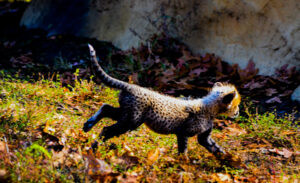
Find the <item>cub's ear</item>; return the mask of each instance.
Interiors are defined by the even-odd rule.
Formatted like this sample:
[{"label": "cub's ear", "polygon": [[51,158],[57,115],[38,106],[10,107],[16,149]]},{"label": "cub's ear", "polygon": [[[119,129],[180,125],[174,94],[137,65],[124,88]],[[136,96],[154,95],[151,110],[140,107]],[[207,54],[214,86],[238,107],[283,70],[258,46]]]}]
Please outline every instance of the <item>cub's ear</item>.
[{"label": "cub's ear", "polygon": [[224,85],[220,82],[215,82],[217,83],[214,83],[213,87],[220,87]]},{"label": "cub's ear", "polygon": [[224,96],[222,100],[222,103],[227,105],[231,103],[234,98],[236,94],[235,92],[231,93],[230,93]]}]

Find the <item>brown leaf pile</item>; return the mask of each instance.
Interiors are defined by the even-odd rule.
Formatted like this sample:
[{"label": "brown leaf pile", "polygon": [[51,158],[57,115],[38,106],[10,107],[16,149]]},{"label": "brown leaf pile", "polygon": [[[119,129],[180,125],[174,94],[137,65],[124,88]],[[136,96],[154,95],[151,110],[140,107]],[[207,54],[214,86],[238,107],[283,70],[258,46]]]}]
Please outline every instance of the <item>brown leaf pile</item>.
[{"label": "brown leaf pile", "polygon": [[289,98],[293,91],[300,83],[300,74],[295,67],[288,67],[288,65],[284,65],[280,68],[278,68],[274,76],[263,76],[258,74],[259,70],[255,66],[255,64],[251,59],[245,68],[241,68],[236,64],[230,65],[213,54],[197,55],[193,55],[187,46],[177,40],[162,35],[156,36],[149,40],[148,44],[141,45],[138,49],[133,49],[127,52],[119,51],[112,55],[111,59],[115,62],[130,58],[131,62],[126,62],[132,73],[130,78],[134,82],[144,86],[152,87],[160,91],[177,96],[182,95],[191,95],[196,97],[203,96],[212,85],[218,81],[233,83],[237,86],[242,95],[250,97],[254,100],[269,106],[273,106],[281,103]]},{"label": "brown leaf pile", "polygon": [[[120,79],[130,78],[131,82],[136,83],[142,86],[151,87],[165,93],[176,96],[185,95],[183,96],[201,97],[206,94],[210,87],[217,81],[232,83],[236,85],[243,96],[250,97],[254,103],[264,104],[267,108],[277,106],[290,100],[290,96],[295,88],[300,84],[300,74],[295,67],[290,67],[286,64],[277,69],[276,73],[272,76],[263,76],[258,74],[259,70],[255,66],[255,64],[251,59],[245,68],[240,68],[238,64],[231,65],[221,59],[217,56],[211,53],[203,55],[194,55],[185,44],[173,38],[163,35],[155,35],[144,44],[127,51],[121,51],[113,48],[110,53],[102,52],[110,46],[98,46],[95,42],[95,47],[103,68],[111,75]],[[88,51],[78,52],[77,56],[83,56],[85,59],[78,60],[77,58],[68,59],[61,57],[53,61],[57,65],[62,66],[57,71],[55,67],[48,71],[49,67],[43,67],[38,58],[52,53],[44,53],[40,56],[38,52],[24,50],[23,54],[14,55],[10,56],[10,65],[14,68],[26,73],[25,70],[31,71],[37,69],[45,75],[50,74],[47,72],[60,72],[60,80],[64,86],[74,86],[76,78],[89,79],[92,74],[88,57]],[[39,40],[46,45],[50,42],[55,42],[59,47],[61,39],[56,38],[54,39]],[[13,49],[17,43],[11,44],[11,47],[5,46],[10,44],[5,43],[4,50]],[[87,48],[85,44],[80,44],[80,49]],[[80,68],[76,76],[74,73],[77,68]],[[51,76],[55,78],[55,73]],[[71,49],[75,50],[74,45]]]}]

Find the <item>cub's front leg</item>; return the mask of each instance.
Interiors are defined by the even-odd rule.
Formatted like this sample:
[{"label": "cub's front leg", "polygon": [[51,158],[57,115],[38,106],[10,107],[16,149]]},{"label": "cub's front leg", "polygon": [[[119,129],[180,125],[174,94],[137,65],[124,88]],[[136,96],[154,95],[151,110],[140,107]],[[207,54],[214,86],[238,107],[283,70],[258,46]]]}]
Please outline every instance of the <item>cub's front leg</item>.
[{"label": "cub's front leg", "polygon": [[210,135],[211,133],[211,129],[201,134],[198,134],[198,142],[203,146],[209,151],[214,154],[217,159],[223,164],[232,167],[239,168],[243,168],[247,169],[247,167],[242,161],[240,158],[224,151],[211,137]]},{"label": "cub's front leg", "polygon": [[188,137],[181,134],[179,135],[180,134],[176,134],[177,138],[178,147],[178,151],[179,159],[185,161],[189,161],[189,158],[187,154],[187,149]]},{"label": "cub's front leg", "polygon": [[178,154],[185,154],[186,156],[187,152],[187,147],[188,137],[185,137],[187,136],[177,134],[176,137],[177,135],[178,150]]},{"label": "cub's front leg", "polygon": [[198,137],[198,143],[205,147],[209,152],[213,153],[216,157],[220,156],[220,154],[225,154],[224,150],[211,138],[211,132],[212,128],[209,129],[203,133],[199,134],[198,133],[197,139]]}]

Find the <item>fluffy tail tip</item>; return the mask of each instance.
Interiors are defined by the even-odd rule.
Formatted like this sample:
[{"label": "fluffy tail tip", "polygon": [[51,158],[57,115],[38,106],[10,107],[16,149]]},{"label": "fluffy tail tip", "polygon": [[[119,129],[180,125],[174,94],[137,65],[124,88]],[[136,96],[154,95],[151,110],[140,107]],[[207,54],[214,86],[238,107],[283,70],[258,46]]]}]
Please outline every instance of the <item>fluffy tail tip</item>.
[{"label": "fluffy tail tip", "polygon": [[96,54],[96,53],[92,45],[88,44],[89,50],[90,50],[90,54],[91,56],[95,56]]}]

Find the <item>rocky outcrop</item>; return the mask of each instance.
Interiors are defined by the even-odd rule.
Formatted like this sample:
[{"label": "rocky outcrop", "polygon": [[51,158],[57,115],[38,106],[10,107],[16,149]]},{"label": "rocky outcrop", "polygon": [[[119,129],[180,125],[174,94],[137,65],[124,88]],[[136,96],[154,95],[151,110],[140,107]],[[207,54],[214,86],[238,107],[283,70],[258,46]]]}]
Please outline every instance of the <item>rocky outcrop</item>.
[{"label": "rocky outcrop", "polygon": [[294,91],[292,95],[291,94],[291,99],[300,103],[300,86],[298,86]]},{"label": "rocky outcrop", "polygon": [[33,0],[22,19],[21,24],[29,28],[44,28],[51,34],[57,34],[66,33],[108,41],[112,42],[116,46],[122,49],[128,49],[139,46],[140,43],[145,41],[154,34],[162,32],[170,36],[178,37],[190,47],[194,53],[203,54],[207,52],[214,53],[230,63],[238,63],[241,67],[245,67],[249,60],[253,60],[260,70],[260,74],[271,75],[275,69],[287,63],[292,66],[300,67],[300,0],[200,0],[189,0],[185,1],[175,0],[115,0],[111,1],[105,0],[89,0],[85,1],[79,0],[68,1],[42,0]]}]

